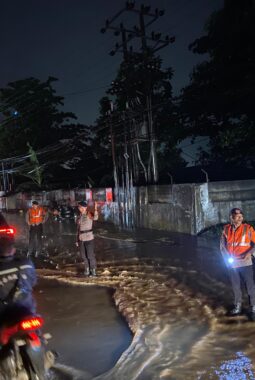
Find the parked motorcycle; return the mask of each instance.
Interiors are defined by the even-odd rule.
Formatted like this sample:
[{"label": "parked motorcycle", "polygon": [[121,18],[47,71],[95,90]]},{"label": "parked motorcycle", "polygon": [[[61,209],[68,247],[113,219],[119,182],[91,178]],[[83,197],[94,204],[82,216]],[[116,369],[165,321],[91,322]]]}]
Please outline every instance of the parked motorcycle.
[{"label": "parked motorcycle", "polygon": [[41,329],[44,322],[42,317],[38,315],[32,315],[26,310],[22,309],[11,313],[11,317],[4,321],[0,331],[0,380],[46,380],[49,368],[54,364],[54,354],[50,351],[46,351],[46,347],[47,341],[50,336],[46,334],[42,336]]}]

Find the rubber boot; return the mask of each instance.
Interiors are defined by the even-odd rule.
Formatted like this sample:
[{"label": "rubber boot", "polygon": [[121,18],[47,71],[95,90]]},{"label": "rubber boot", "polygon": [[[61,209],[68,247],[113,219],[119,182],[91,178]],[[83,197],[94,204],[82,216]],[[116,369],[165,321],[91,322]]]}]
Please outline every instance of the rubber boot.
[{"label": "rubber boot", "polygon": [[90,271],[92,277],[96,277],[97,276],[96,271],[96,269],[95,268],[91,269],[91,273]]},{"label": "rubber boot", "polygon": [[86,277],[88,277],[90,274],[89,268],[85,268],[84,275]]},{"label": "rubber boot", "polygon": [[232,316],[236,316],[241,314],[242,307],[241,303],[237,303],[231,311],[230,309],[229,315]]}]

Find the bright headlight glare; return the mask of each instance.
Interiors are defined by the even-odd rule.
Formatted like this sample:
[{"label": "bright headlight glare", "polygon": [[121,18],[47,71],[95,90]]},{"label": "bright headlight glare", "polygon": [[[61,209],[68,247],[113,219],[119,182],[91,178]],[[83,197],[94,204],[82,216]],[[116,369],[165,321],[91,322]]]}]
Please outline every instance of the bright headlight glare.
[{"label": "bright headlight glare", "polygon": [[234,261],[233,257],[229,257],[231,258],[228,258],[228,261],[230,264],[234,262]]}]

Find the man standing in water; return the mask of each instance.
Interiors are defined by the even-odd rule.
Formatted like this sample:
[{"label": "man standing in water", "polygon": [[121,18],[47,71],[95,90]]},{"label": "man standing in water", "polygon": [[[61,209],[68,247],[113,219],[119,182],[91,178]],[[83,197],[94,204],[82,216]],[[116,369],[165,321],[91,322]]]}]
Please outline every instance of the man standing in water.
[{"label": "man standing in water", "polygon": [[29,226],[29,239],[28,256],[29,256],[34,252],[35,257],[41,255],[42,251],[42,242],[43,228],[43,224],[47,221],[48,217],[48,214],[41,205],[40,207],[38,201],[34,201],[32,202],[32,206],[27,212],[26,217],[26,221]]},{"label": "man standing in water", "polygon": [[77,221],[77,246],[79,246],[81,255],[84,261],[85,268],[84,275],[87,276],[96,276],[96,268],[97,264],[94,249],[94,237],[92,228],[93,226],[93,221],[98,220],[97,202],[95,202],[95,206],[94,213],[88,211],[88,206],[86,201],[82,201],[78,203],[78,207],[80,214]]},{"label": "man standing in water", "polygon": [[251,316],[252,320],[255,320],[255,286],[253,274],[252,256],[255,252],[255,232],[252,226],[243,222],[244,218],[243,213],[239,208],[233,208],[230,213],[230,217],[231,223],[224,226],[223,232],[221,237],[220,248],[225,262],[229,269],[230,278],[234,295],[234,307],[229,314],[233,316],[241,314],[242,308],[242,294],[241,283],[244,282],[249,298],[251,310]]}]

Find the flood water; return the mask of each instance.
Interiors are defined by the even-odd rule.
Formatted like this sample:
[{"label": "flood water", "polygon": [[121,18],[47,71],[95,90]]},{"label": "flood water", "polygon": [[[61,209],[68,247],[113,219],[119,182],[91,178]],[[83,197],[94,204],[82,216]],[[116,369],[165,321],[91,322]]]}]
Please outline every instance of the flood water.
[{"label": "flood water", "polygon": [[[225,315],[232,302],[232,294],[227,272],[219,252],[219,236],[204,235],[199,237],[157,231],[139,230],[130,232],[120,231],[108,225],[98,223],[96,229],[96,251],[98,262],[98,276],[96,280],[88,281],[89,286],[94,284],[115,288],[115,302],[127,320],[135,335],[131,343],[111,370],[98,376],[98,380],[204,380],[238,380],[255,379],[254,369],[255,351],[255,323],[248,320],[245,315],[238,319],[229,319]],[[79,261],[75,254],[75,226],[67,223],[60,225],[48,225],[44,242],[45,250],[49,255],[45,262],[51,262],[52,268],[60,271],[63,279],[67,274],[70,282],[80,280]],[[25,250],[27,233],[23,223],[23,216],[11,216],[11,220],[19,226],[19,246]],[[248,309],[248,298],[244,295],[244,310]],[[92,313],[97,313],[99,306],[96,302],[92,308]],[[43,268],[43,259],[36,263]],[[73,318],[72,311],[67,314]],[[85,312],[83,307],[79,312]]]},{"label": "flood water", "polygon": [[58,362],[90,373],[94,376],[104,372],[113,367],[123,352],[129,345],[132,339],[132,335],[126,323],[121,317],[113,303],[112,292],[107,288],[95,286],[83,287],[62,284],[53,280],[44,280],[40,279],[35,292],[36,299],[38,307],[38,312],[44,317],[45,321],[44,332],[49,332],[52,336],[49,342],[49,348],[55,350],[59,355]]}]

